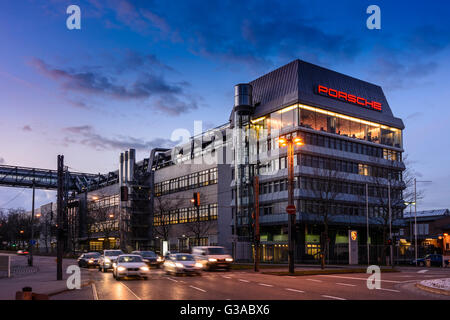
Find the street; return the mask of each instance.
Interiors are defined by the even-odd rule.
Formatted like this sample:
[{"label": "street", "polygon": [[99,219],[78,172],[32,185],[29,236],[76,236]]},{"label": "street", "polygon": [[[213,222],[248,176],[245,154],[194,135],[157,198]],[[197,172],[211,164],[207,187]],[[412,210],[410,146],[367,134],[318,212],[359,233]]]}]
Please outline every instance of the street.
[{"label": "street", "polygon": [[403,272],[393,273],[381,273],[381,289],[369,290],[366,285],[368,274],[355,273],[351,274],[300,276],[283,276],[267,275],[250,271],[212,272],[205,272],[200,276],[167,276],[164,271],[157,269],[152,269],[152,275],[148,280],[128,279],[117,281],[113,278],[111,271],[107,273],[99,272],[95,269],[85,270],[82,275],[93,281],[91,285],[79,290],[57,295],[54,299],[133,300],[278,300],[395,300],[414,299],[421,300],[450,299],[450,297],[428,293],[417,288],[413,285],[420,280],[450,277],[449,270],[430,269],[422,272],[426,269],[404,268]]}]

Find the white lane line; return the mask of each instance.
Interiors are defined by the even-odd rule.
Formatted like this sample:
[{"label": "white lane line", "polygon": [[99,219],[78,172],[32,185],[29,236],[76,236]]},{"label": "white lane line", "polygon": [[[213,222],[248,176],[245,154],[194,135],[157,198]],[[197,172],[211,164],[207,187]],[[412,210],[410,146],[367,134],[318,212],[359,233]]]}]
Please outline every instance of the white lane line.
[{"label": "white lane line", "polygon": [[178,282],[179,281],[168,277],[166,277],[167,279],[174,282]]},{"label": "white lane line", "polygon": [[96,288],[95,283],[93,283],[91,284],[93,295],[94,300],[99,300],[98,294]]},{"label": "white lane line", "polygon": [[300,293],[304,293],[304,291],[295,289],[287,288],[285,289],[288,291],[290,291]]},{"label": "white lane line", "polygon": [[430,270],[422,269],[424,270],[417,271],[417,273],[425,273],[429,271]]},{"label": "white lane line", "polygon": [[382,290],[387,291],[400,293],[400,291],[398,290],[392,289],[380,288],[378,289],[377,287],[377,290]]},{"label": "white lane line", "polygon": [[[349,279],[358,280],[367,281],[367,278],[348,277],[342,276],[324,275],[323,275],[318,275],[321,277],[330,277],[344,279]],[[402,283],[402,281],[386,280],[380,280],[378,281],[380,282],[400,283]],[[379,280],[376,280],[373,281],[377,281]]]},{"label": "white lane line", "polygon": [[269,287],[273,287],[273,285],[262,283],[258,283],[259,285]]},{"label": "white lane line", "polygon": [[250,282],[250,281],[243,279],[238,279],[238,281],[242,282],[246,282],[246,283]]},{"label": "white lane line", "polygon": [[333,296],[326,295],[322,295],[322,297],[327,298],[339,300],[345,300],[347,299]]},{"label": "white lane line", "polygon": [[313,279],[304,279],[306,280],[316,282],[323,282],[321,280]]},{"label": "white lane line", "polygon": [[200,288],[190,285],[189,287],[190,287],[197,290],[202,292],[206,292],[207,291]]},{"label": "white lane line", "polygon": [[227,279],[231,279],[231,277],[222,275],[222,277]]},{"label": "white lane line", "polygon": [[128,286],[121,282],[118,282],[122,285],[131,293],[139,300],[142,300],[139,296],[134,293]]},{"label": "white lane line", "polygon": [[355,287],[356,285],[344,283],[335,283],[338,285],[344,286]]}]

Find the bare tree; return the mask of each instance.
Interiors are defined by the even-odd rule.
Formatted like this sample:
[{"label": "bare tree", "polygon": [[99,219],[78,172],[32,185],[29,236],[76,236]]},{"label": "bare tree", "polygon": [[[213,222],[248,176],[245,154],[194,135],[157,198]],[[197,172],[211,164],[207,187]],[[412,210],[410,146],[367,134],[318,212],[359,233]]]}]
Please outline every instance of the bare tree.
[{"label": "bare tree", "polygon": [[109,237],[113,236],[114,232],[118,230],[118,206],[102,206],[98,205],[90,210],[88,214],[92,220],[91,227],[91,233],[95,233],[99,235],[104,238],[103,245],[103,249],[110,249],[110,242]]},{"label": "bare tree", "polygon": [[340,192],[338,187],[338,183],[347,177],[347,173],[337,171],[318,168],[314,168],[313,173],[316,178],[313,179],[314,182],[312,188],[313,195],[318,203],[317,213],[323,224],[324,230],[321,237],[321,268],[325,269],[325,259],[329,254],[329,223],[331,218],[332,207],[335,203],[336,199]]},{"label": "bare tree", "polygon": [[159,195],[154,197],[154,215],[158,217],[159,215],[159,223],[153,225],[153,235],[167,241],[169,239],[170,231],[172,226],[170,220],[170,213],[177,209],[182,205],[183,199]]}]

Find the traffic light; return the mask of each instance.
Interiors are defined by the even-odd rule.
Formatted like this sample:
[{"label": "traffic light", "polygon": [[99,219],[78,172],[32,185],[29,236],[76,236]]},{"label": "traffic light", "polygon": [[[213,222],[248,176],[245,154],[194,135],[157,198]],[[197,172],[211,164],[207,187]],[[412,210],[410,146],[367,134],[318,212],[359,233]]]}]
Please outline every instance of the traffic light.
[{"label": "traffic light", "polygon": [[194,194],[193,192],[193,198],[191,200],[192,204],[193,203],[195,207],[199,207],[200,205],[200,194],[199,192],[195,192]]},{"label": "traffic light", "polygon": [[128,201],[128,187],[126,186],[121,186],[120,190],[121,192],[121,201]]},{"label": "traffic light", "polygon": [[388,239],[388,242],[387,243],[389,246],[392,245],[392,239]]}]

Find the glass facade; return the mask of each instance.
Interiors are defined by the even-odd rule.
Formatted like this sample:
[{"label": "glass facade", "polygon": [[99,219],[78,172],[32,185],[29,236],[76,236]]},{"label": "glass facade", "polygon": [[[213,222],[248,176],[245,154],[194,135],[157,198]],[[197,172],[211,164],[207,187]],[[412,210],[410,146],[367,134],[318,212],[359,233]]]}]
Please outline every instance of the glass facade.
[{"label": "glass facade", "polygon": [[252,121],[255,125],[256,122],[269,132],[283,131],[297,126],[328,133],[336,134],[342,136],[371,142],[393,147],[402,148],[402,131],[399,129],[337,113],[301,104],[298,104],[279,110],[259,119]]}]

